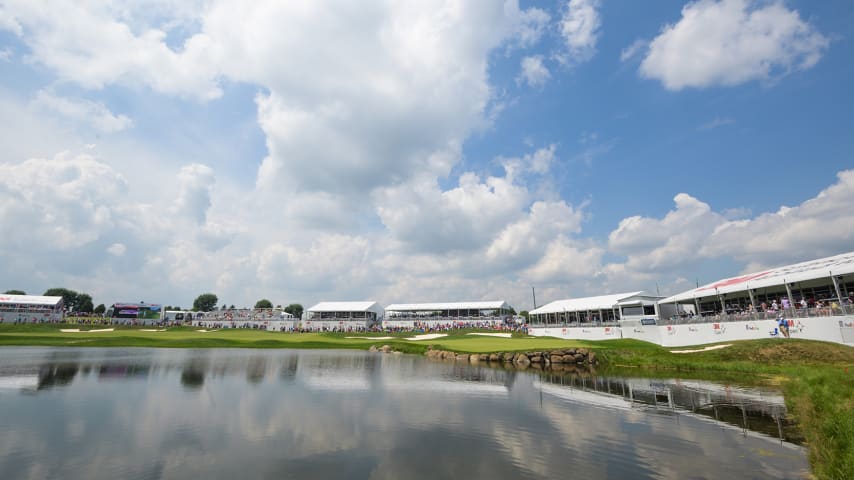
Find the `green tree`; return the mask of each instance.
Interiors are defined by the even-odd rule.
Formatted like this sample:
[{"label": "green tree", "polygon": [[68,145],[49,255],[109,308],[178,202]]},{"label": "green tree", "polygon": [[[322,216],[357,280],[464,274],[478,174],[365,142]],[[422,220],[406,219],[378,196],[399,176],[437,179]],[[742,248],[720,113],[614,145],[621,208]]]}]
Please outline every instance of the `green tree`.
[{"label": "green tree", "polygon": [[290,304],[286,307],[285,307],[284,311],[292,315],[297,318],[301,318],[304,309],[301,304],[293,303],[295,304]]},{"label": "green tree", "polygon": [[82,292],[81,294],[78,294],[75,304],[74,311],[78,312],[82,312],[91,313],[94,309],[93,301],[91,296]]},{"label": "green tree", "polygon": [[194,300],[193,305],[193,310],[196,311],[208,312],[214,310],[216,305],[218,301],[218,297],[212,293],[205,293],[200,295]]},{"label": "green tree", "polygon": [[106,308],[104,304],[100,304],[94,308],[93,313],[100,314],[104,314],[106,310]]},{"label": "green tree", "polygon": [[4,292],[4,294],[15,295],[26,295],[26,292],[22,291],[23,290],[11,289],[13,290],[8,290]]},{"label": "green tree", "polygon": [[257,301],[254,308],[257,309],[269,309],[273,308],[272,302],[267,299],[262,299]]},{"label": "green tree", "polygon": [[527,321],[529,317],[529,312],[524,310],[519,312],[519,315],[524,317]]},{"label": "green tree", "polygon": [[61,296],[63,299],[63,303],[66,309],[69,308],[76,312],[78,292],[65,288],[56,287],[58,288],[51,288],[44,292],[43,296]]}]

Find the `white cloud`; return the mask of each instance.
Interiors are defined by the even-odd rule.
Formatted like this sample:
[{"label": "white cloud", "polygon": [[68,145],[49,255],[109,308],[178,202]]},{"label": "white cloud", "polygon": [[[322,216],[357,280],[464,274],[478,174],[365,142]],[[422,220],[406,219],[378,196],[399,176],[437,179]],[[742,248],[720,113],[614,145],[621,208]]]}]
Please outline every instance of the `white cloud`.
[{"label": "white cloud", "polygon": [[731,258],[746,265],[759,266],[777,265],[849,251],[854,242],[854,231],[846,226],[854,223],[854,211],[850,208],[854,200],[854,170],[839,172],[837,182],[810,199],[794,207],[782,207],[775,212],[761,214],[748,219],[748,211],[741,209],[733,220],[732,211],[716,212],[707,204],[685,193],[678,194],[674,199],[675,207],[662,218],[636,216],[625,218],[609,236],[608,252],[625,256],[626,262],[609,264],[605,269],[611,275],[679,278],[689,266],[708,259]]},{"label": "white cloud", "polygon": [[84,122],[90,125],[100,132],[109,133],[117,132],[131,127],[133,123],[131,119],[124,115],[114,115],[103,103],[80,99],[73,99],[60,97],[51,92],[44,90],[39,90],[34,101],[37,106],[59,114],[76,122]]},{"label": "white cloud", "polygon": [[566,5],[560,23],[560,32],[564,41],[565,51],[557,57],[565,64],[573,65],[590,60],[595,54],[600,31],[601,21],[598,10],[599,6],[599,0],[570,0]]},{"label": "white cloud", "polygon": [[4,235],[0,241],[10,249],[19,248],[31,251],[42,249],[49,251],[63,251],[82,246],[98,238],[101,233],[114,227],[114,200],[127,183],[124,177],[107,165],[90,156],[82,155],[72,157],[66,154],[60,154],[51,159],[31,159],[21,163],[0,163],[0,225],[4,225],[4,231],[19,233],[15,235]]},{"label": "white cloud", "polygon": [[768,264],[790,261],[793,257],[804,260],[851,250],[854,240],[854,229],[847,227],[854,224],[854,169],[839,172],[837,182],[822,191],[815,197],[793,207],[782,206],[775,212],[761,214],[751,219],[729,221],[717,226],[699,253],[707,257],[731,256],[741,261],[753,261]]},{"label": "white cloud", "polygon": [[193,222],[200,225],[205,223],[208,210],[211,206],[210,191],[215,182],[213,170],[209,166],[198,164],[183,166],[178,174],[179,183],[174,204],[172,208],[173,213],[188,219]]},{"label": "white cloud", "polygon": [[668,90],[680,90],[687,87],[701,88],[720,85],[731,86],[754,80],[772,81],[793,71],[809,69],[817,63],[829,44],[829,40],[812,26],[801,19],[797,11],[787,9],[781,1],[762,2],[749,0],[701,0],[685,5],[680,21],[664,28],[660,35],[651,41],[648,53],[641,64],[640,73],[645,77],[660,80]]},{"label": "white cloud", "polygon": [[649,42],[645,40],[641,39],[636,39],[632,44],[622,50],[621,49],[620,60],[622,62],[626,62],[630,60],[640,53],[649,46]]},{"label": "white cloud", "polygon": [[107,252],[112,255],[116,256],[120,256],[124,255],[127,249],[125,245],[121,243],[114,243],[107,248]]},{"label": "white cloud", "polygon": [[524,10],[520,10],[516,2],[505,2],[505,10],[508,16],[512,19],[515,41],[520,48],[527,48],[537,44],[545,32],[552,17],[543,10],[536,8],[531,8]]},{"label": "white cloud", "polygon": [[697,131],[706,131],[733,124],[736,122],[735,119],[728,117],[717,117],[697,127]]},{"label": "white cloud", "polygon": [[521,61],[521,70],[516,83],[526,82],[530,87],[539,87],[544,85],[551,77],[549,70],[544,64],[542,55],[524,57]]}]

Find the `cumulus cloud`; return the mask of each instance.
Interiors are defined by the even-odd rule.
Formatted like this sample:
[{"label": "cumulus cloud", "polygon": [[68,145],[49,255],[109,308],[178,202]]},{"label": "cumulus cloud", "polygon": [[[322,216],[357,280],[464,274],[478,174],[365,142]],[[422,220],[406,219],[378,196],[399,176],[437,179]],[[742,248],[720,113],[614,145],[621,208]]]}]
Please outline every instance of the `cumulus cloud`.
[{"label": "cumulus cloud", "polygon": [[640,73],[643,77],[660,80],[668,90],[679,90],[689,87],[732,86],[755,80],[772,81],[793,71],[809,69],[817,63],[829,45],[829,40],[813,26],[801,19],[797,11],[788,9],[781,1],[762,2],[750,0],[700,0],[686,5],[682,11],[682,18],[675,24],[665,26],[661,33],[650,42],[649,50],[640,67]]},{"label": "cumulus cloud", "polygon": [[544,64],[542,55],[524,57],[521,61],[521,70],[517,80],[517,84],[526,83],[532,87],[539,87],[545,84],[551,77],[549,70]]},{"label": "cumulus cloud", "polygon": [[179,184],[172,212],[201,225],[205,223],[207,212],[211,205],[210,191],[215,181],[213,170],[208,166],[200,164],[192,164],[182,167],[178,174]]},{"label": "cumulus cloud", "polygon": [[564,41],[565,51],[558,56],[559,60],[563,63],[573,65],[590,60],[596,54],[596,46],[600,33],[601,22],[598,10],[600,6],[598,0],[571,0],[566,3],[560,23],[560,32]]},{"label": "cumulus cloud", "polygon": [[636,216],[624,218],[608,238],[609,252],[626,256],[626,261],[612,264],[605,268],[614,272],[647,275],[653,273],[674,275],[687,265],[706,259],[732,258],[747,265],[771,265],[829,255],[848,250],[854,243],[854,230],[842,226],[854,222],[854,212],[850,207],[854,198],[854,170],[839,172],[837,182],[822,191],[816,196],[794,207],[782,207],[775,212],[765,213],[750,218],[744,210],[734,219],[730,211],[716,212],[706,203],[684,193],[674,196],[675,207],[662,218]]},{"label": "cumulus cloud", "polygon": [[144,28],[138,32],[134,23],[124,16],[130,10],[108,2],[88,3],[70,1],[8,0],[4,6],[8,21],[23,27],[17,33],[31,51],[31,58],[55,72],[61,78],[88,88],[98,89],[117,83],[150,88],[156,91],[203,100],[221,96],[216,66],[209,56],[213,46],[209,37],[201,33],[190,36],[175,50],[166,43],[167,32],[158,28]]},{"label": "cumulus cloud", "polygon": [[103,103],[82,99],[66,98],[58,96],[51,92],[42,90],[37,93],[34,103],[38,106],[58,114],[76,122],[85,122],[100,132],[109,133],[117,132],[131,127],[133,123],[129,117],[121,114],[117,115],[110,111]]},{"label": "cumulus cloud", "polygon": [[91,156],[61,154],[49,159],[32,159],[19,163],[0,163],[0,223],[7,232],[17,231],[18,235],[4,235],[1,241],[11,250],[27,247],[27,249],[68,250],[81,246],[96,239],[100,234],[113,227],[114,207],[113,200],[127,184],[126,179],[106,164]]},{"label": "cumulus cloud", "polygon": [[457,187],[444,191],[440,189],[435,178],[421,178],[404,185],[383,190],[377,193],[377,213],[392,236],[419,252],[444,252],[458,250],[470,250],[483,247],[509,222],[519,217],[530,198],[527,189],[514,183],[512,177],[488,177],[482,180],[476,174],[469,172],[461,175]]}]

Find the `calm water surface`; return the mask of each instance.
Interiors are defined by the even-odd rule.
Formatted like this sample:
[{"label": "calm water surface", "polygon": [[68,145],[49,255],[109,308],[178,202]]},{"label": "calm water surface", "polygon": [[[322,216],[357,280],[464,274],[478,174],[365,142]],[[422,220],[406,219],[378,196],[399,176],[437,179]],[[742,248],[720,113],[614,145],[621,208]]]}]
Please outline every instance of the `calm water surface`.
[{"label": "calm water surface", "polygon": [[8,348],[0,348],[0,478],[114,479],[119,478],[366,478],[380,479],[491,478],[805,478],[809,472],[806,456],[792,427],[780,419],[786,412],[779,392],[691,381],[610,378],[559,374],[549,375],[433,361],[421,357],[345,351],[314,351]]}]

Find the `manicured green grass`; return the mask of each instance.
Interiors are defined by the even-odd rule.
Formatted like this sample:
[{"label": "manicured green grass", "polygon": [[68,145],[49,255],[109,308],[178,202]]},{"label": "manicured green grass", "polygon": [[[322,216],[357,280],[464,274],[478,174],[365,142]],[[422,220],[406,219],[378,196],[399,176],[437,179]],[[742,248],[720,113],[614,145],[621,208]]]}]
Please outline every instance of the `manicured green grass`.
[{"label": "manicured green grass", "polygon": [[[422,355],[428,347],[465,353],[485,353],[515,351],[532,351],[574,347],[594,348],[601,362],[600,373],[639,376],[677,375],[686,378],[777,384],[782,387],[789,409],[799,422],[807,441],[813,473],[818,479],[854,478],[854,348],[830,343],[791,339],[770,339],[734,342],[728,348],[676,355],[669,349],[645,342],[625,339],[596,342],[573,341],[513,334],[513,338],[466,335],[472,331],[462,331],[437,339],[417,341],[406,340],[414,334],[307,333],[291,334],[242,329],[230,329],[199,333],[196,328],[170,328],[164,332],[143,332],[141,328],[117,327],[113,332],[63,333],[60,328],[100,329],[106,327],[78,325],[6,325],[0,325],[0,345],[25,345],[95,347],[246,348],[367,349],[372,345],[391,345],[395,350]],[[395,337],[391,339],[352,338],[347,337]]]}]

